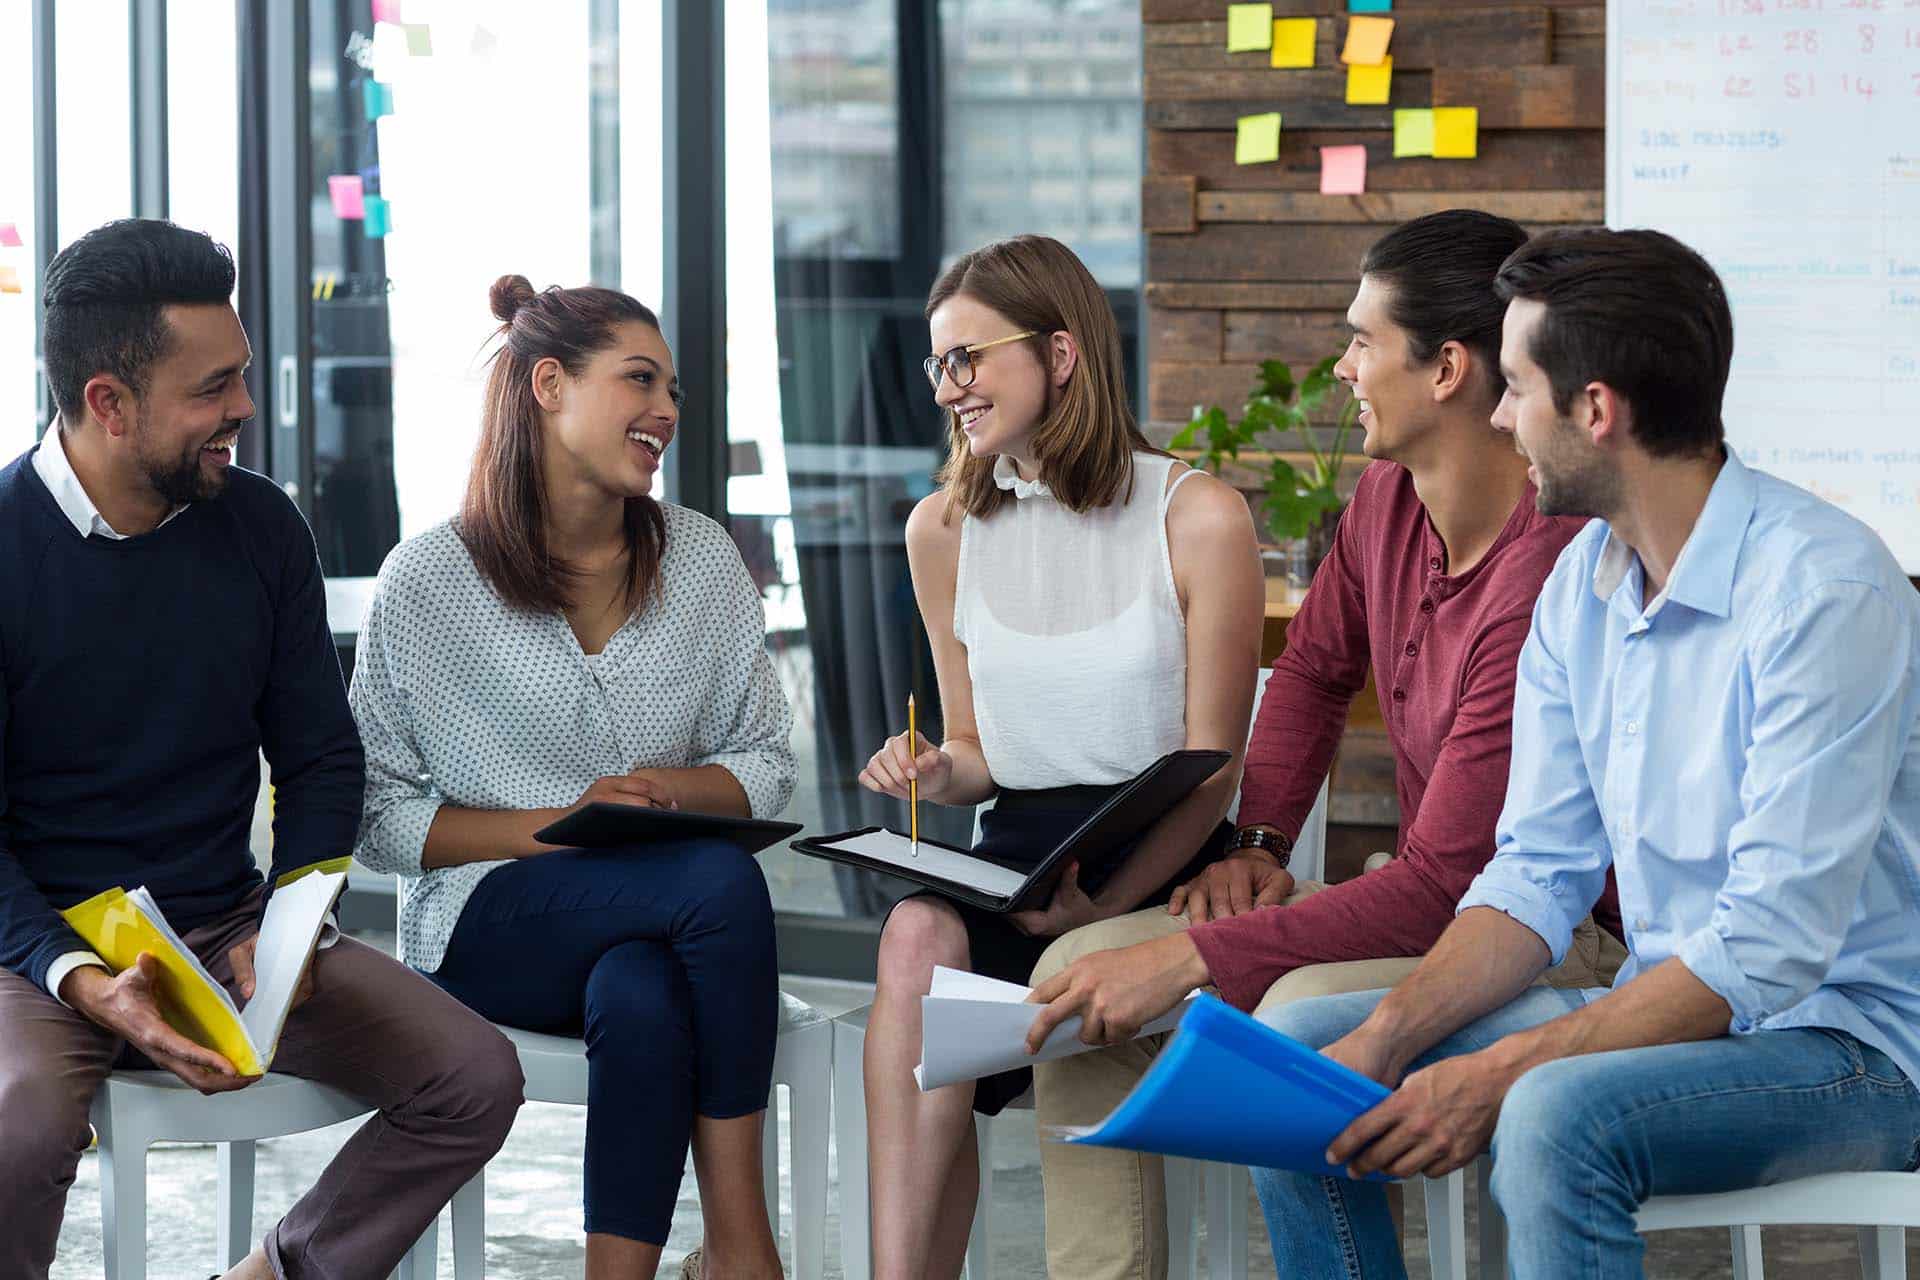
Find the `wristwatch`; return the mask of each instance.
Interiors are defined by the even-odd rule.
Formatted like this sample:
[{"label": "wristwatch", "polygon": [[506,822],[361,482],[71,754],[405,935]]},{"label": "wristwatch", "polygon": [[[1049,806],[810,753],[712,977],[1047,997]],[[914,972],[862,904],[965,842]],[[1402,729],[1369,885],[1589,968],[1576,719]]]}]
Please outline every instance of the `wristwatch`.
[{"label": "wristwatch", "polygon": [[1248,826],[1237,829],[1229,846],[1229,852],[1247,848],[1260,848],[1274,857],[1279,867],[1285,869],[1290,863],[1293,841],[1279,832],[1259,826]]}]

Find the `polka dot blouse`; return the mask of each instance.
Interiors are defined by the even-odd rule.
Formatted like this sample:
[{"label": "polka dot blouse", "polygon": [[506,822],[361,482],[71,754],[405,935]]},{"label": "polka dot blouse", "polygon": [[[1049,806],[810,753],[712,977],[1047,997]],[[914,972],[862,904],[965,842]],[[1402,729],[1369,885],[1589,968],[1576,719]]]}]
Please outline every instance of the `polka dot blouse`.
[{"label": "polka dot blouse", "polygon": [[595,779],[641,767],[680,768],[720,764],[738,779],[757,818],[783,810],[795,786],[791,712],[764,647],[764,611],[738,552],[718,523],[684,508],[663,503],[667,533],[661,596],[642,606],[595,656],[584,653],[563,615],[510,609],[493,593],[449,523],[397,545],[384,564],[359,638],[350,699],[366,751],[368,785],[355,856],[367,867],[401,876],[401,957],[420,970],[437,970],[462,908],[477,884],[502,860],[423,870],[420,855],[439,805],[518,810],[572,805]]}]

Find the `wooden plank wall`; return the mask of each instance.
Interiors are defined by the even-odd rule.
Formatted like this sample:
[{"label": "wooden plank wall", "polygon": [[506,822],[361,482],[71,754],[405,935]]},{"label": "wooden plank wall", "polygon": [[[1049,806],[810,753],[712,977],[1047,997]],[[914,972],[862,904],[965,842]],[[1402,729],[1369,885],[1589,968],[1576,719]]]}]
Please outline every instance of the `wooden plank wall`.
[{"label": "wooden plank wall", "polygon": [[[1147,271],[1150,435],[1164,442],[1200,402],[1239,407],[1262,358],[1282,358],[1299,369],[1343,348],[1345,312],[1363,251],[1390,225],[1425,212],[1465,205],[1505,214],[1531,227],[1598,222],[1603,218],[1604,4],[1586,0],[1395,0],[1393,99],[1388,107],[1345,104],[1345,71],[1336,58],[1346,32],[1345,0],[1276,0],[1275,15],[1319,17],[1315,69],[1272,70],[1266,53],[1226,53],[1226,0],[1142,0],[1145,35],[1144,111],[1148,133],[1142,219],[1148,236]],[[1392,157],[1392,107],[1477,106],[1480,155],[1471,161]],[[1367,194],[1358,196],[1319,195],[1319,146],[1356,143],[1368,148]],[[1243,167],[1233,164],[1235,122],[1241,115],[1276,110],[1284,114],[1280,161]]]}]

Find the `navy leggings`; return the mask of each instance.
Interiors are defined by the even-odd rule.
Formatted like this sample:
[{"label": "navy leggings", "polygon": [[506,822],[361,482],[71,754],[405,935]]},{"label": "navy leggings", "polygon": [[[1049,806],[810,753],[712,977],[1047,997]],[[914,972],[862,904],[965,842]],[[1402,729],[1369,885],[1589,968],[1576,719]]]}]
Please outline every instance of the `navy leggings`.
[{"label": "navy leggings", "polygon": [[480,1014],[498,1023],[545,1033],[585,1036],[589,1081],[584,1170],[585,1230],[664,1245],[685,1164],[694,1115],[730,1119],[766,1108],[779,1014],[773,913],[764,877],[752,857],[723,842],[702,840],[627,849],[559,850],[507,864],[486,874],[464,906],[434,981]]}]

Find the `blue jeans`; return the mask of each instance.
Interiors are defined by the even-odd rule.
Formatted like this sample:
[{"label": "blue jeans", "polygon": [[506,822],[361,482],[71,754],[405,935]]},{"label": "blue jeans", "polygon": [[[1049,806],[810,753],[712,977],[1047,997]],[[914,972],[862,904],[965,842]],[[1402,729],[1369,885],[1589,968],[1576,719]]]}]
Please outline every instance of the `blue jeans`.
[{"label": "blue jeans", "polygon": [[[1911,1170],[1920,1162],[1920,1094],[1886,1055],[1842,1031],[1794,1029],[1574,1057],[1545,1064],[1523,1075],[1504,1102],[1492,1142],[1494,1197],[1509,1222],[1508,1262],[1514,1280],[1621,1280],[1642,1275],[1642,1242],[1635,1229],[1636,1208],[1650,1197],[1748,1188],[1825,1172]],[[1253,1174],[1280,1274],[1372,1280],[1407,1276],[1381,1185],[1257,1168]],[[1534,988],[1440,1043],[1411,1068],[1484,1048],[1502,1038],[1570,1012],[1606,992]],[[1386,993],[1375,991],[1306,1000],[1274,1010],[1261,1020],[1313,1047],[1324,1047],[1359,1025]]]},{"label": "blue jeans", "polygon": [[557,850],[489,871],[464,906],[434,981],[477,1012],[497,1023],[551,1034],[584,1035],[588,1065],[588,1103],[584,1165],[585,1230],[664,1245],[685,1164],[694,1115],[730,1119],[766,1108],[779,1018],[773,912],[765,879],[754,859],[725,842],[704,840],[626,850]]}]

